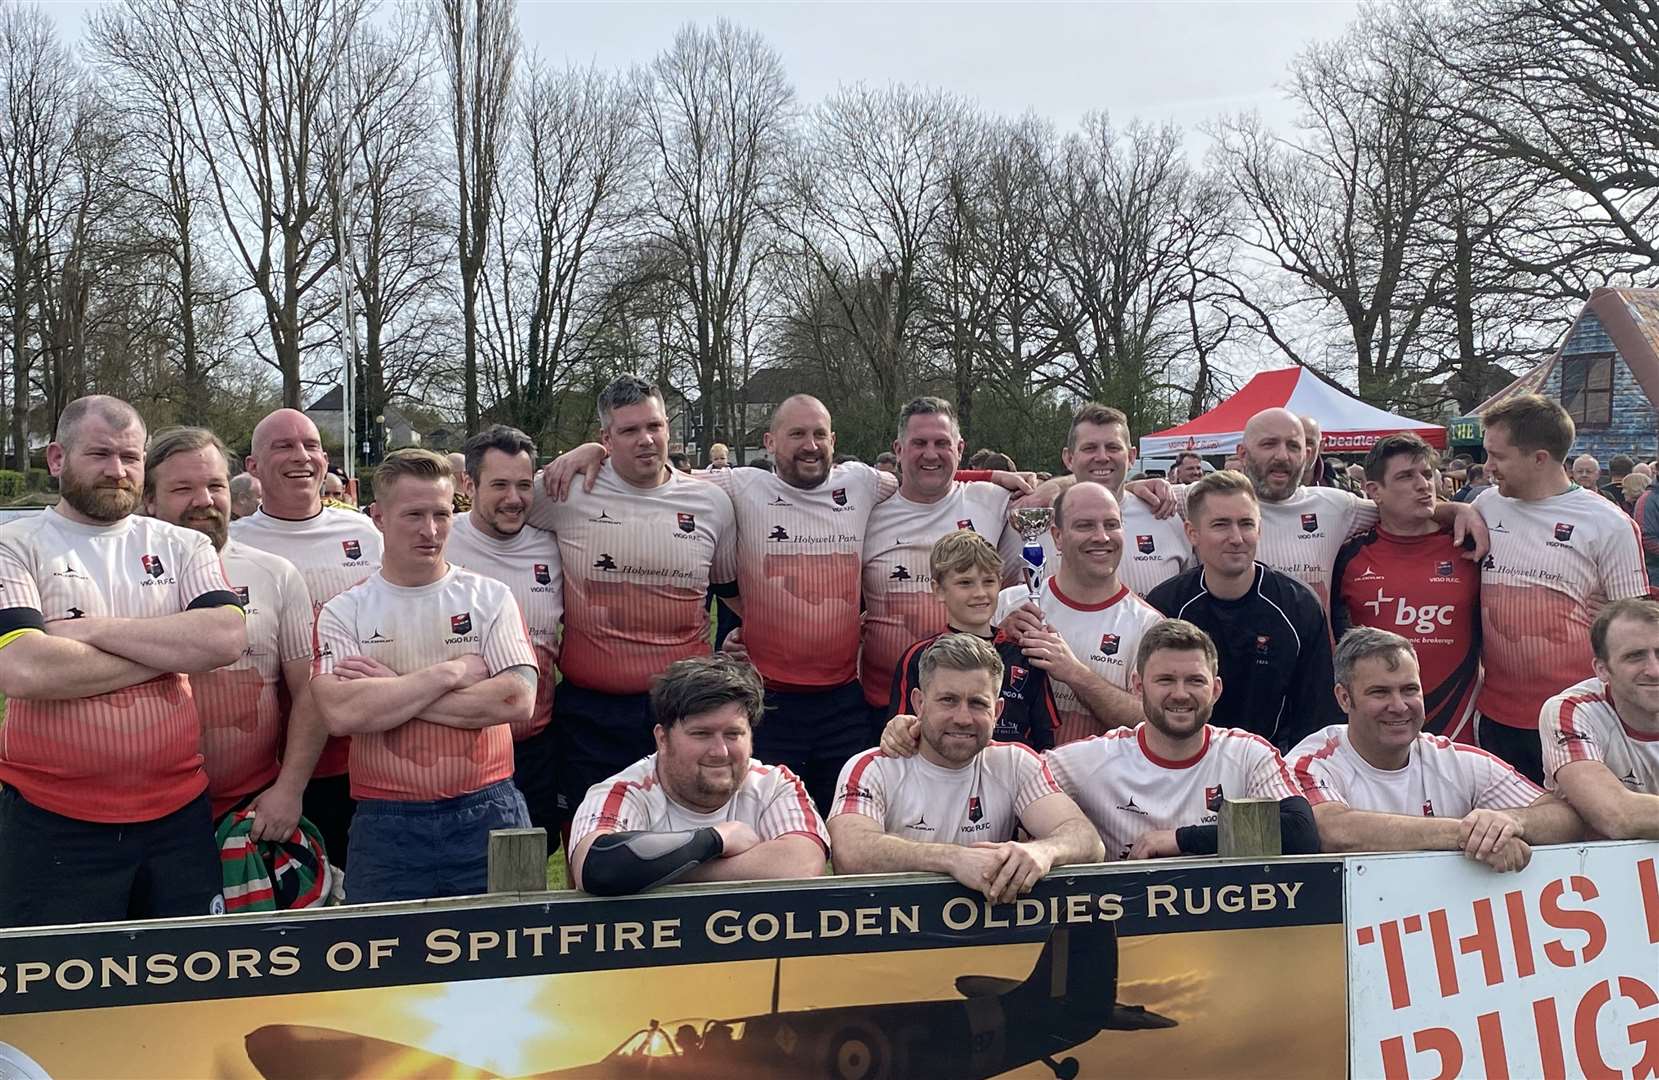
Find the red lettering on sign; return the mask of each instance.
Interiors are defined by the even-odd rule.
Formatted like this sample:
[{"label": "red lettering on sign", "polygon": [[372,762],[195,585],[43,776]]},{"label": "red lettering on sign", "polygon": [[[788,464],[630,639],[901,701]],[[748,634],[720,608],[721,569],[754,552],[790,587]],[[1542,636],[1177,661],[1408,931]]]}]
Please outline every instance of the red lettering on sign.
[{"label": "red lettering on sign", "polygon": [[1476,928],[1475,932],[1459,940],[1459,949],[1462,954],[1478,953],[1481,958],[1486,985],[1493,986],[1503,981],[1503,972],[1491,901],[1487,898],[1482,898],[1474,902],[1473,907]]},{"label": "red lettering on sign", "polygon": [[1656,874],[1656,862],[1652,857],[1637,862],[1637,874],[1648,933],[1650,943],[1659,944],[1659,874]]},{"label": "red lettering on sign", "polygon": [[1541,1067],[1545,1080],[1560,1080],[1565,1077],[1565,1061],[1560,1032],[1560,1025],[1555,999],[1543,998],[1533,1002],[1534,1025],[1537,1033]]},{"label": "red lettering on sign", "polygon": [[1509,1076],[1500,1016],[1496,1011],[1477,1016],[1477,1025],[1486,1080],[1508,1080]]},{"label": "red lettering on sign", "polygon": [[1585,901],[1597,899],[1599,892],[1590,880],[1580,875],[1573,875],[1565,881],[1558,879],[1545,886],[1541,896],[1541,914],[1545,923],[1556,930],[1576,930],[1585,933],[1589,939],[1581,955],[1576,955],[1559,940],[1546,942],[1543,947],[1546,957],[1558,967],[1565,968],[1594,961],[1606,947],[1607,937],[1605,924],[1595,912],[1585,909],[1560,907],[1561,896],[1569,887]]},{"label": "red lettering on sign", "polygon": [[1445,998],[1453,997],[1460,992],[1446,909],[1440,908],[1431,911],[1428,916],[1431,940],[1439,983],[1441,996]]},{"label": "red lettering on sign", "polygon": [[1379,927],[1385,965],[1385,970],[1389,987],[1392,1007],[1397,1010],[1408,1007],[1411,1002],[1401,942],[1400,924],[1390,920]]},{"label": "red lettering on sign", "polygon": [[[1461,1073],[1463,1061],[1462,1046],[1455,1032],[1449,1028],[1438,1027],[1420,1030],[1412,1035],[1413,1048],[1419,1054],[1433,1052],[1439,1056],[1440,1070],[1434,1080],[1450,1080]],[[1385,1080],[1410,1080],[1412,1073],[1408,1070],[1403,1037],[1392,1037],[1381,1042]]]},{"label": "red lettering on sign", "polygon": [[1523,892],[1514,890],[1505,894],[1504,898],[1507,912],[1518,976],[1527,977],[1535,974],[1536,969],[1532,949],[1528,915]]}]

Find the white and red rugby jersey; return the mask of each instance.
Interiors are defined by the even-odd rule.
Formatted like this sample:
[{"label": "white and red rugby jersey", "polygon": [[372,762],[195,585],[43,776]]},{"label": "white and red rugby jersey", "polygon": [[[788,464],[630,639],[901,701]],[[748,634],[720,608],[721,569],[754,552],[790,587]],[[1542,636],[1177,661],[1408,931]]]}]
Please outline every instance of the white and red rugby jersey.
[{"label": "white and red rugby jersey", "polygon": [[1659,795],[1659,732],[1644,732],[1626,725],[1617,714],[1608,687],[1594,677],[1577,684],[1550,698],[1541,709],[1539,724],[1546,788],[1556,790],[1556,772],[1571,761],[1590,760],[1602,762],[1620,781],[1633,791]]},{"label": "white and red rugby jersey", "polygon": [[708,587],[735,580],[736,529],[731,500],[719,486],[673,472],[657,488],[637,488],[623,481],[606,461],[591,493],[576,485],[565,502],[538,495],[527,516],[531,526],[554,532],[563,562],[565,631],[558,664],[565,677],[580,687],[609,694],[647,693],[654,677],[673,661],[710,654]]},{"label": "white and red rugby jersey", "polygon": [[967,845],[982,841],[997,842],[1011,841],[1026,809],[1041,798],[1062,792],[1041,756],[1024,744],[991,742],[966,766],[956,770],[928,762],[920,753],[906,758],[892,758],[878,749],[866,751],[849,760],[841,771],[829,818],[858,813],[880,822],[885,833],[916,841]]},{"label": "white and red rugby jersey", "polygon": [[1205,726],[1200,752],[1184,760],[1166,760],[1148,748],[1144,722],[1134,728],[1121,728],[1046,751],[1044,757],[1060,787],[1077,803],[1101,835],[1108,861],[1125,859],[1136,840],[1146,833],[1192,825],[1215,824],[1224,797],[1283,800],[1300,794],[1288,768],[1270,742],[1242,729]]},{"label": "white and red rugby jersey", "polygon": [[453,565],[507,584],[524,618],[535,654],[538,674],[536,702],[530,718],[525,723],[512,725],[515,739],[523,739],[542,731],[550,721],[555,692],[564,599],[562,565],[557,540],[545,531],[526,526],[510,539],[500,540],[481,531],[468,513],[454,519],[445,549],[445,559]]},{"label": "white and red rugby jersey", "polygon": [[[330,674],[339,660],[354,655],[371,657],[402,675],[469,654],[482,655],[492,676],[514,667],[535,668],[535,657],[515,601],[505,584],[453,566],[437,582],[419,587],[394,586],[378,573],[329,601],[316,622],[314,675]],[[415,718],[387,731],[359,734],[351,742],[350,769],[352,796],[361,799],[428,801],[465,795],[512,776],[514,762],[510,727],[499,724],[476,730],[463,730]]]},{"label": "white and red rugby jersey", "polygon": [[693,811],[672,800],[656,774],[656,754],[649,755],[612,777],[591,787],[577,810],[571,827],[570,848],[592,833],[641,831],[654,832],[686,831],[732,821],[748,824],[762,842],[795,833],[813,838],[828,852],[829,842],[827,831],[803,784],[787,767],[766,765],[752,758],[741,784],[722,809],[711,812]]},{"label": "white and red rugby jersey", "polygon": [[898,493],[882,502],[870,517],[863,549],[862,588],[865,610],[859,672],[866,699],[871,706],[885,706],[889,699],[894,669],[911,644],[946,630],[946,608],[934,597],[928,559],[934,542],[956,529],[972,529],[998,545],[1006,581],[1019,575],[1021,536],[1006,524],[1011,492],[992,483],[954,481],[951,491],[935,503],[917,503]]},{"label": "white and red rugby jersey", "polygon": [[1311,587],[1329,616],[1332,574],[1338,554],[1346,541],[1356,533],[1370,528],[1379,520],[1375,503],[1341,489],[1303,485],[1292,498],[1279,502],[1259,501],[1261,520],[1259,532],[1257,559],[1271,568],[1296,578]]},{"label": "white and red rugby jersey", "polygon": [[1560,494],[1531,502],[1507,497],[1490,487],[1472,503],[1488,526],[1492,546],[1482,565],[1481,595],[1483,684],[1476,700],[1479,713],[1513,727],[1534,728],[1544,702],[1559,690],[1593,676],[1589,628],[1599,610],[1610,600],[1648,595],[1649,587],[1636,522],[1602,495],[1576,486]]},{"label": "white and red rugby jersey", "polygon": [[[262,509],[231,523],[231,538],[247,545],[288,559],[299,572],[309,591],[314,617],[328,600],[368,577],[379,568],[382,557],[382,536],[368,515],[340,507],[324,506],[316,516],[293,520],[272,517]],[[330,737],[313,773],[321,779],[346,773],[350,739]]]},{"label": "white and red rugby jersey", "polygon": [[[1061,591],[1057,577],[1046,578],[1038,605],[1046,621],[1063,637],[1077,658],[1115,686],[1127,691],[1142,634],[1164,616],[1124,586],[1103,604],[1083,604],[1069,598]],[[1056,735],[1056,746],[1104,733],[1107,727],[1090,712],[1070,687],[1052,678],[1052,691],[1062,720]],[[994,623],[1000,625],[1010,613],[1028,601],[1028,591],[1023,584],[1004,589],[999,597]]]},{"label": "white and red rugby jersey", "polygon": [[1313,806],[1328,802],[1344,804],[1360,810],[1429,817],[1461,818],[1476,809],[1518,809],[1529,805],[1543,792],[1502,760],[1480,748],[1422,733],[1412,747],[1407,766],[1398,770],[1380,770],[1368,764],[1348,742],[1346,725],[1332,725],[1308,736],[1289,755],[1292,772],[1302,793]]},{"label": "white and red rugby jersey", "polygon": [[[53,813],[82,820],[111,823],[153,820],[174,812],[202,793],[208,782],[202,766],[200,719],[188,680],[182,675],[168,674],[125,689],[75,700],[10,700],[0,734],[0,780],[17,789],[26,800]],[[108,526],[73,522],[50,507],[37,515],[0,526],[0,643],[57,621],[85,617],[144,619],[175,615],[195,606],[236,603],[210,539],[202,533],[146,517],[130,516]]]}]

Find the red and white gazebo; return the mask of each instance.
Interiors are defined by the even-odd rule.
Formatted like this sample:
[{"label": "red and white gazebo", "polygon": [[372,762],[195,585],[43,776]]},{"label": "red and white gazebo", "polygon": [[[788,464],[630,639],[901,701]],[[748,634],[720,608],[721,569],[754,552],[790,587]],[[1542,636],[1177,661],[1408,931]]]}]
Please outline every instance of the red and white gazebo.
[{"label": "red and white gazebo", "polygon": [[1311,415],[1320,422],[1325,453],[1363,453],[1381,438],[1401,432],[1416,433],[1437,450],[1446,447],[1446,428],[1392,414],[1357,399],[1303,367],[1297,366],[1257,373],[1238,392],[1207,413],[1186,423],[1142,437],[1139,442],[1140,457],[1165,456],[1188,449],[1203,454],[1232,454],[1242,440],[1244,427],[1250,418],[1266,408],[1284,407],[1301,416]]}]

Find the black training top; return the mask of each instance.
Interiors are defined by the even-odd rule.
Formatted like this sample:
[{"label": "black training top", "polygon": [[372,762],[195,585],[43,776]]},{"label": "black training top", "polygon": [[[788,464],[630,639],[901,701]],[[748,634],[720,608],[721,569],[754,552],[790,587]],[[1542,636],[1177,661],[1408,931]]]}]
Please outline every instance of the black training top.
[{"label": "black training top", "polygon": [[[1059,718],[1047,672],[1032,666],[1020,649],[1004,634],[993,626],[991,643],[1003,661],[1004,669],[1001,696],[1003,711],[991,738],[997,741],[1022,743],[1039,752],[1053,747]],[[919,686],[919,666],[922,653],[943,633],[915,642],[896,665],[887,716],[913,712],[910,692]],[[946,633],[963,632],[951,628]]]}]

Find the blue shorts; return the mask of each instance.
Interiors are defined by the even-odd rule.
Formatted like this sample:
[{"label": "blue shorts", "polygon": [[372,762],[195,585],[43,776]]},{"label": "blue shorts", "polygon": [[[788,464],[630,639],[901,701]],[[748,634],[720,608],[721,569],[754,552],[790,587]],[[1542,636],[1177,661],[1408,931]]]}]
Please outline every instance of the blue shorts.
[{"label": "blue shorts", "polygon": [[359,800],[350,827],[351,862],[346,881],[346,901],[356,904],[482,894],[487,890],[488,836],[493,829],[527,828],[530,824],[526,802],[511,780],[503,780],[466,795],[431,801]]}]

